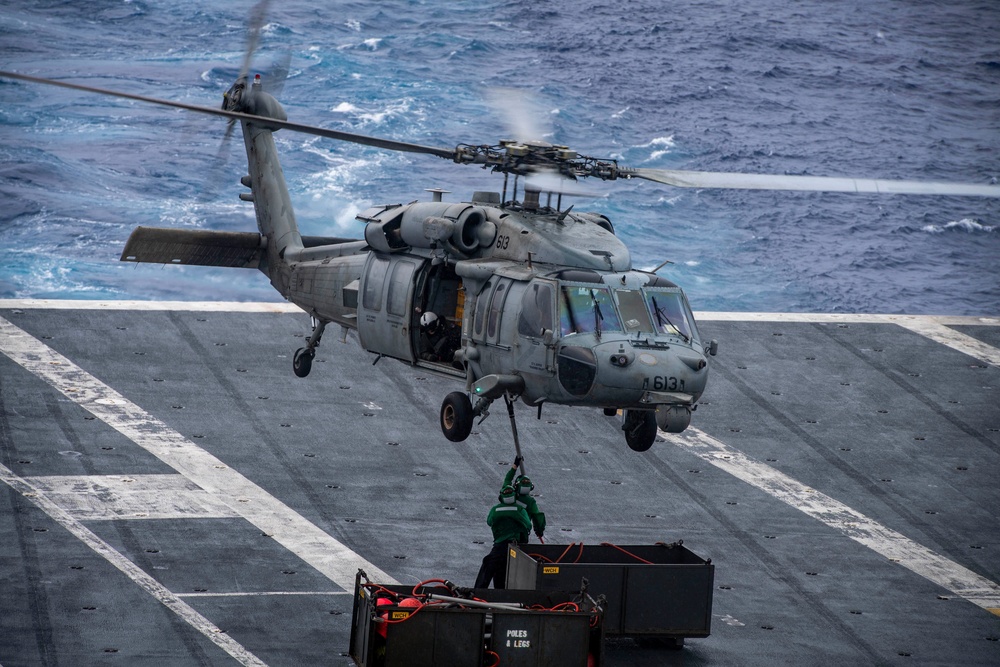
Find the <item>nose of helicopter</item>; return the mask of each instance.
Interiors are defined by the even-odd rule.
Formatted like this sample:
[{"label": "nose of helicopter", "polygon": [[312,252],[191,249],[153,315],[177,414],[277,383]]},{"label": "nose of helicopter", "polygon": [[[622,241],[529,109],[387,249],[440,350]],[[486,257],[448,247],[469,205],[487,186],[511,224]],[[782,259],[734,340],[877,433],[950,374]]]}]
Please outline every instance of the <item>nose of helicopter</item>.
[{"label": "nose of helicopter", "polygon": [[605,389],[612,393],[628,392],[631,401],[637,405],[674,404],[692,404],[699,399],[706,385],[708,373],[706,357],[699,349],[680,345],[651,345],[635,346],[629,342],[609,342],[595,346],[594,353],[597,370],[594,391]]}]

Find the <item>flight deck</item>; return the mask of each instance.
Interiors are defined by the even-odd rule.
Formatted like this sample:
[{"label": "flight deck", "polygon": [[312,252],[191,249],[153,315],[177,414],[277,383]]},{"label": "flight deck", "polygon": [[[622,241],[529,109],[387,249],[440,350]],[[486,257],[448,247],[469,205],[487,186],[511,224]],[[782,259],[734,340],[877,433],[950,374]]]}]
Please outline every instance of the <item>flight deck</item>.
[{"label": "flight deck", "polygon": [[[0,611],[0,665],[347,665],[355,575],[360,567],[375,582],[408,585],[439,578],[470,587],[492,540],[485,518],[514,456],[510,422],[497,406],[463,443],[448,442],[437,427],[441,399],[462,384],[362,350],[354,337],[327,333],[306,379],[292,374],[292,356],[310,330],[307,315],[283,303],[0,301]],[[660,435],[647,453],[629,451],[622,438],[621,417],[583,408],[517,405],[518,433],[539,506],[547,516],[546,544],[647,544],[678,541],[715,565],[711,634],[672,650],[618,637],[607,640],[603,665],[997,665],[1000,656],[1000,317],[696,313],[703,338],[719,340],[706,391],[685,433]]]}]

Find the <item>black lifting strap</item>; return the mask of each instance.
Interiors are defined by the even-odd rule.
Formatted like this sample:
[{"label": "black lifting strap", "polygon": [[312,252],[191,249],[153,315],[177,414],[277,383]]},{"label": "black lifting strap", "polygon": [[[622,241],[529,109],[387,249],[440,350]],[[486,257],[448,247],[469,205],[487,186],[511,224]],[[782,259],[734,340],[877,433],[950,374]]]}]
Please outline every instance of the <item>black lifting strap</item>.
[{"label": "black lifting strap", "polygon": [[504,394],[504,399],[506,404],[509,417],[511,424],[516,453],[517,457],[521,458],[520,471],[522,475],[526,475],[526,472],[520,447],[514,412],[514,404],[506,392]]}]

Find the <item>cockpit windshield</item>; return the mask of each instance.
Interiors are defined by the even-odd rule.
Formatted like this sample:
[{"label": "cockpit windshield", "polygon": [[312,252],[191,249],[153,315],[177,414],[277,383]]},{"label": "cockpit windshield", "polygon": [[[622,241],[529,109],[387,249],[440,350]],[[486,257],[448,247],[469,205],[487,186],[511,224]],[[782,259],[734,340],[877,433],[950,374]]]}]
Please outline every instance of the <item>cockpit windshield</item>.
[{"label": "cockpit windshield", "polygon": [[677,336],[690,344],[698,335],[690,309],[682,291],[674,286],[647,286],[640,288],[619,288],[613,289],[601,284],[587,284],[560,282],[557,294],[561,336],[582,333],[597,333],[614,332],[640,335],[647,334]]},{"label": "cockpit windshield", "polygon": [[623,329],[608,288],[592,286],[578,286],[564,284],[560,286],[559,302],[560,326],[562,335],[585,333],[622,332]]},{"label": "cockpit windshield", "polygon": [[646,303],[640,290],[616,289],[615,292],[626,332],[631,333],[650,333],[654,331]]},{"label": "cockpit windshield", "polygon": [[679,289],[648,288],[643,290],[644,295],[653,319],[654,329],[657,333],[671,335],[679,335],[688,342],[692,340],[694,333],[692,321],[689,317],[689,311],[684,301],[683,296]]}]

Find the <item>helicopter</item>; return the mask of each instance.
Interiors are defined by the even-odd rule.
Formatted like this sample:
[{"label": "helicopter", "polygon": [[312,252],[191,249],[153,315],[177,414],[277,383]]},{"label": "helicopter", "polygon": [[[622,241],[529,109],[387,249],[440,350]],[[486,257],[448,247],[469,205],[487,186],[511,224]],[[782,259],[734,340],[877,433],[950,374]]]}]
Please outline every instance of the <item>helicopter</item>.
[{"label": "helicopter", "polygon": [[[278,100],[266,90],[259,74],[249,79],[249,52],[239,77],[224,94],[221,108],[193,105],[0,70],[2,77],[151,103],[228,118],[227,139],[237,121],[242,129],[248,166],[239,198],[254,207],[257,232],[198,231],[148,227],[136,227],[123,249],[120,261],[259,269],[281,295],[311,316],[312,329],[305,346],[295,352],[291,368],[297,377],[307,377],[328,324],[340,325],[342,341],[354,330],[361,347],[379,360],[387,357],[465,384],[443,398],[438,418],[443,435],[454,443],[468,439],[476,419],[486,419],[495,400],[504,399],[518,445],[513,405],[517,399],[541,412],[544,403],[599,408],[609,416],[621,413],[625,442],[633,451],[648,451],[660,429],[672,434],[686,430],[707,384],[710,358],[718,352],[718,342],[702,338],[683,288],[651,271],[638,270],[608,217],[562,205],[573,183],[589,177],[607,181],[638,178],[673,187],[924,194],[998,197],[1000,186],[993,185],[667,170],[628,167],[613,159],[590,157],[564,146],[522,137],[491,144],[460,143],[453,147],[426,146],[291,122]],[[300,233],[272,134],[283,129],[386,150],[433,156],[461,165],[477,165],[502,177],[501,191],[476,191],[465,201],[444,201],[444,190],[431,190],[431,200],[373,206],[356,217],[364,226],[363,239],[305,236]]]}]

